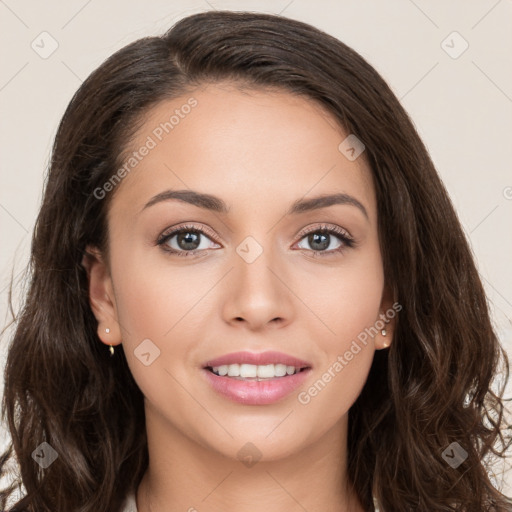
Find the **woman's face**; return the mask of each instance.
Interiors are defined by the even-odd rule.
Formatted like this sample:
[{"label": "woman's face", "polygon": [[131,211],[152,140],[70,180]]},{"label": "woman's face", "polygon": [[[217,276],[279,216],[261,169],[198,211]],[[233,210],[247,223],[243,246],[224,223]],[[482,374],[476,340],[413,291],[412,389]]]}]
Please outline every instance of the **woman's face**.
[{"label": "woman's face", "polygon": [[[242,91],[226,84],[205,86],[179,98],[163,102],[150,111],[130,148],[124,172],[119,172],[108,218],[110,237],[110,276],[101,263],[91,268],[91,298],[99,323],[98,333],[104,344],[122,344],[131,371],[146,400],[146,419],[232,459],[248,441],[257,447],[263,460],[273,460],[303,449],[332,429],[346,426],[347,414],[366,381],[375,351],[390,337],[382,338],[380,319],[392,303],[384,300],[384,275],[378,239],[376,201],[371,175],[360,146],[342,143],[347,136],[331,116],[313,101],[283,92]],[[284,354],[258,361],[279,366],[244,366],[244,375],[276,375],[264,371],[282,371],[286,356],[300,359],[308,368],[296,376],[277,376],[264,381],[236,378],[236,361],[247,364],[236,355],[227,369],[233,376],[217,376],[205,367],[209,361],[243,350],[253,355],[272,350]],[[340,193],[340,202],[316,203],[313,198]],[[185,191],[187,196],[171,198],[169,191]],[[376,323],[381,329],[375,337],[367,333]],[[194,198],[192,194],[209,195],[204,199]],[[318,233],[322,228],[339,232]]]}]

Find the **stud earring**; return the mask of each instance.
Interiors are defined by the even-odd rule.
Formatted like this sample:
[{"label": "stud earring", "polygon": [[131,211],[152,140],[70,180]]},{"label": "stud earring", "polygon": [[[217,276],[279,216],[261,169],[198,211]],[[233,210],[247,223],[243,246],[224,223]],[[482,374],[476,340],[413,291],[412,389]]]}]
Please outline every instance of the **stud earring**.
[{"label": "stud earring", "polygon": [[[387,331],[386,329],[382,329],[381,332],[382,336],[387,336]],[[389,344],[386,340],[384,343],[383,341],[383,348],[387,348]]]},{"label": "stud earring", "polygon": [[110,330],[109,328],[106,328],[105,331],[107,334],[111,331]]}]

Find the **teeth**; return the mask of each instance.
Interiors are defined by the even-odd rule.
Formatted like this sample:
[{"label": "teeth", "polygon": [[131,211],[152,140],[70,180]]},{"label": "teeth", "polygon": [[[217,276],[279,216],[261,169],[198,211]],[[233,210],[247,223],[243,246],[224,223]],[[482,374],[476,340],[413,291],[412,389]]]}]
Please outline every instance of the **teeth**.
[{"label": "teeth", "polygon": [[233,365],[228,365],[228,371],[227,375],[230,377],[235,377],[240,376],[240,365],[238,364],[231,364]]},{"label": "teeth", "polygon": [[219,375],[222,376],[224,376],[228,374],[228,365],[222,365],[218,367],[216,367]]},{"label": "teeth", "polygon": [[211,368],[216,375],[252,380],[269,379],[277,377],[283,377],[287,375],[291,375],[300,371],[300,369],[293,366],[289,366],[282,364],[255,365],[249,364],[229,364]]}]

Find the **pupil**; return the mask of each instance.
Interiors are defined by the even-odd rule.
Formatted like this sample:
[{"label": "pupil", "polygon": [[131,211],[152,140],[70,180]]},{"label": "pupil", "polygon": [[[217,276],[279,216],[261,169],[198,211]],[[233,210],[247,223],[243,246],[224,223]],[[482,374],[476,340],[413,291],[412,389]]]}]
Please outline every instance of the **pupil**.
[{"label": "pupil", "polygon": [[[326,249],[329,245],[328,239],[328,235],[319,233],[317,233],[309,236],[309,242],[312,246],[314,250]],[[319,241],[319,237],[323,237],[324,239],[323,241]],[[320,246],[315,248],[315,244],[320,244]]]},{"label": "pupil", "polygon": [[197,248],[199,244],[199,234],[191,232],[185,232],[178,235],[178,239],[177,241],[180,247],[185,250],[193,250]]}]

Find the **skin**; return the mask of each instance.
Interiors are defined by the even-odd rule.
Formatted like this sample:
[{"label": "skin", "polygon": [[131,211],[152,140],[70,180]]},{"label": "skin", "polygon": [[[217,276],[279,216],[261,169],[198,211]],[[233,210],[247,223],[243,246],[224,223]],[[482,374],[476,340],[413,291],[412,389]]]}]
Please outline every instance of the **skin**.
[{"label": "skin", "polygon": [[[378,234],[376,198],[370,170],[363,155],[351,162],[337,148],[347,135],[329,113],[313,101],[285,92],[243,90],[227,83],[203,86],[182,97],[160,103],[149,112],[130,147],[132,152],[141,147],[156,127],[193,96],[199,104],[118,184],[108,213],[110,261],[92,246],[83,263],[89,271],[91,306],[99,323],[98,335],[103,344],[122,345],[132,374],[144,394],[150,465],[136,493],[138,512],[183,511],[302,511],[364,511],[354,494],[346,488],[346,467],[348,410],[360,394],[376,351],[392,341],[393,319],[387,325],[387,336],[370,337],[366,346],[306,405],[297,400],[298,393],[311,387],[363,331],[373,325],[393,303],[385,286]],[[235,403],[216,393],[200,376],[202,365],[209,359],[240,350],[254,351],[279,350],[310,362],[313,370],[303,386],[275,404],[257,406]],[[200,255],[182,257],[168,253],[155,242],[164,231],[189,223],[210,229],[217,238],[201,235]],[[152,197],[166,190],[187,188],[221,197],[230,208],[227,214],[212,212],[178,200],[163,201],[142,209]],[[356,247],[333,253],[343,242],[331,234],[326,256],[312,257],[315,248],[301,232],[305,228],[319,228],[322,224],[344,228],[358,243]],[[349,194],[363,203],[369,218],[353,205],[337,205],[293,215],[284,215],[294,200],[338,192]],[[248,264],[235,250],[248,235],[254,238],[264,251],[254,262]],[[161,355],[146,367],[134,352],[145,338],[158,347]],[[249,468],[238,459],[237,452],[249,441],[261,452],[261,459]],[[166,246],[185,251],[175,236]]]}]

